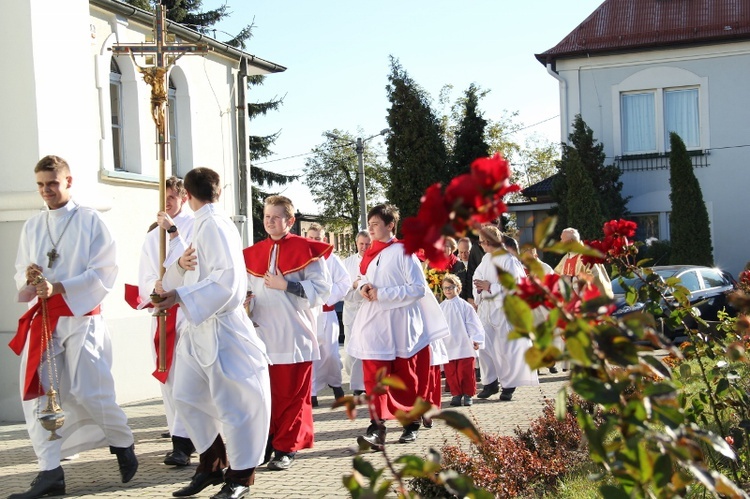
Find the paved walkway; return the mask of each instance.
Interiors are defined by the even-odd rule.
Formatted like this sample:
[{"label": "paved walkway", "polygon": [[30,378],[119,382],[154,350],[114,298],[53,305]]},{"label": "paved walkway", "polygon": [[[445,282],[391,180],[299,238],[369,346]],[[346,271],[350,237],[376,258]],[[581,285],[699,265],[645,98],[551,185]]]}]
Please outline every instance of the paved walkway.
[{"label": "paved walkway", "polygon": [[[170,440],[159,437],[166,427],[161,400],[148,400],[123,406],[136,437],[136,450],[140,463],[139,471],[129,484],[121,484],[115,457],[106,449],[89,450],[64,464],[68,497],[171,497],[171,492],[187,484],[194,472],[194,464],[183,469],[162,465],[164,454],[171,449]],[[330,410],[333,399],[331,390],[319,394],[320,407],[314,409],[315,431],[315,448],[299,452],[295,465],[286,472],[267,471],[264,467],[258,469],[255,485],[251,489],[251,496],[258,498],[316,498],[349,497],[342,483],[342,476],[351,470],[353,456],[356,451],[356,437],[361,434],[369,422],[364,407],[360,408],[357,419],[352,421],[347,418],[344,409]],[[511,402],[499,402],[496,395],[487,401],[476,400],[472,407],[454,408],[468,414],[483,431],[510,435],[517,426],[526,427],[532,419],[540,415],[546,399],[552,399],[568,377],[562,374],[540,376],[540,387],[519,387]],[[0,429],[0,497],[25,490],[37,472],[35,458],[23,424],[1,424]],[[403,445],[396,443],[400,432],[397,422],[388,422],[388,452],[393,458],[405,452],[425,456],[430,446],[439,449],[444,443],[469,442],[465,437],[436,420],[431,430],[421,430],[416,444]],[[376,467],[384,464],[381,453],[372,453],[367,455]],[[219,487],[209,487],[196,497],[209,497],[218,491]],[[443,403],[446,408],[450,399],[449,394],[444,394]]]}]

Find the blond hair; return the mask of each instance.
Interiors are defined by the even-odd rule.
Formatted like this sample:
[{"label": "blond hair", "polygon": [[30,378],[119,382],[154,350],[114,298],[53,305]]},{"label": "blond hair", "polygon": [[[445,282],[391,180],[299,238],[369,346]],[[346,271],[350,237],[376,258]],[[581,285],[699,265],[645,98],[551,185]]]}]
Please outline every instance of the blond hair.
[{"label": "blond hair", "polygon": [[442,278],[441,284],[447,282],[452,284],[456,287],[457,295],[462,289],[462,284],[460,278],[454,274],[448,273]]}]

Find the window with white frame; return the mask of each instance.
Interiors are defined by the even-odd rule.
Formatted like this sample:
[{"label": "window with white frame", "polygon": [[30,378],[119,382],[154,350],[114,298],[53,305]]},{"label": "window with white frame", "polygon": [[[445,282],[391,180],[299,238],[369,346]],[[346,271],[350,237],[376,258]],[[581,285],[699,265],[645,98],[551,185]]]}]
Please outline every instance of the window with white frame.
[{"label": "window with white frame", "polygon": [[122,74],[118,65],[113,57],[110,66],[110,95],[111,123],[113,154],[114,170],[124,170],[124,165],[122,107]]},{"label": "window with white frame", "polygon": [[623,155],[665,152],[669,150],[669,132],[676,132],[682,139],[688,149],[701,149],[700,130],[700,115],[699,88],[661,88],[645,91],[622,92],[620,96],[621,144]]}]

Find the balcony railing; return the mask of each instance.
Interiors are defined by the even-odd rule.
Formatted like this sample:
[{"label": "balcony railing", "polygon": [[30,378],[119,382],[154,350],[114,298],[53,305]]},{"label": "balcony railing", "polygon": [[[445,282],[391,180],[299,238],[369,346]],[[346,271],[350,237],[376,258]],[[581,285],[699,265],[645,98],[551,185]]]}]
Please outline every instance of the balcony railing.
[{"label": "balcony railing", "polygon": [[[669,153],[652,153],[648,154],[644,154],[617,156],[614,162],[615,166],[623,172],[642,171],[660,170],[669,168]],[[692,164],[694,168],[701,168],[710,166],[708,160],[709,150],[698,150],[696,151],[688,151]]]}]

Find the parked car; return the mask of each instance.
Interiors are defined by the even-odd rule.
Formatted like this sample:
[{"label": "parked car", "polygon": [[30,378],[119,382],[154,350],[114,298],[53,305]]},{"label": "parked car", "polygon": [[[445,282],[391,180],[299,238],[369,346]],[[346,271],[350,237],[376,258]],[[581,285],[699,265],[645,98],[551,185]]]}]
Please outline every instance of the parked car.
[{"label": "parked car", "polygon": [[[671,266],[657,266],[650,268],[665,280],[674,276],[681,280],[681,285],[690,292],[690,302],[705,321],[718,321],[718,311],[724,309],[731,315],[736,315],[736,310],[728,303],[727,296],[736,289],[737,284],[734,278],[729,273],[717,268],[687,265],[675,265]],[[612,315],[616,317],[630,313],[640,311],[645,307],[645,303],[637,302],[632,305],[628,305],[625,300],[625,291],[619,282],[619,278],[612,281],[615,298],[616,310]],[[669,338],[674,339],[682,335],[684,327],[671,328],[666,321],[661,320],[663,331]],[[644,284],[641,278],[625,279],[625,283],[629,286],[639,288]],[[688,325],[692,326],[688,318]]]}]

